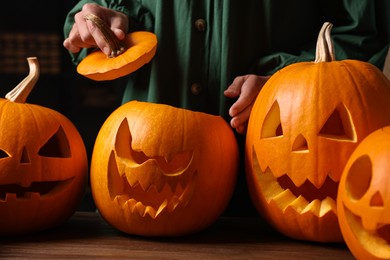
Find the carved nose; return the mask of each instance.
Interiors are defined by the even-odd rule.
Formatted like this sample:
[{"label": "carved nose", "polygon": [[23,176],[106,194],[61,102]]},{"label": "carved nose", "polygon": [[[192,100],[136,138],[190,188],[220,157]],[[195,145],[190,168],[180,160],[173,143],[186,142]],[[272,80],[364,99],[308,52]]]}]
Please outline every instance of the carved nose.
[{"label": "carved nose", "polygon": [[20,161],[21,164],[26,164],[30,163],[30,160],[26,147],[23,147],[23,149]]},{"label": "carved nose", "polygon": [[299,135],[298,135],[294,141],[293,145],[292,146],[292,152],[308,152],[309,150],[308,144],[306,138],[301,134]]}]

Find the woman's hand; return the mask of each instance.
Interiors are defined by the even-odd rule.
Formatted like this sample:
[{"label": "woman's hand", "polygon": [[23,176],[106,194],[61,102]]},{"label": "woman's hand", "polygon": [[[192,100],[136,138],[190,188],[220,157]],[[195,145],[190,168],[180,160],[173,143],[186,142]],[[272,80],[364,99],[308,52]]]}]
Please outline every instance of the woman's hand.
[{"label": "woman's hand", "polygon": [[69,37],[64,40],[63,44],[66,49],[73,53],[77,53],[83,48],[99,47],[107,56],[110,55],[111,50],[103,35],[93,23],[84,19],[85,15],[90,13],[95,15],[102,19],[111,29],[115,35],[119,40],[123,40],[128,32],[128,18],[125,14],[94,4],[88,4],[84,5],[81,11],[74,15],[75,22],[69,34]]},{"label": "woman's hand", "polygon": [[259,76],[252,74],[247,75],[236,77],[231,85],[224,91],[224,95],[229,98],[236,98],[238,97],[237,101],[233,104],[229,110],[229,114],[232,118],[230,122],[231,127],[235,128],[237,132],[241,134],[245,134],[246,132],[248,122],[251,111],[256,98],[264,84],[266,83],[270,76]]}]

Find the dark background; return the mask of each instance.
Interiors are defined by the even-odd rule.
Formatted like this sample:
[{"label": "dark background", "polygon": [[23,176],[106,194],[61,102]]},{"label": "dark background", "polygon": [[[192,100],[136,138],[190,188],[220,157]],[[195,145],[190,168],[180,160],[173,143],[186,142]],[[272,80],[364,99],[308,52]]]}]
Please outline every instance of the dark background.
[{"label": "dark background", "polygon": [[[79,131],[86,146],[89,160],[91,155],[95,138],[102,124],[111,112],[120,105],[123,90],[118,81],[106,82],[95,82],[77,74],[75,65],[72,64],[69,54],[62,44],[64,39],[63,32],[63,26],[66,15],[78,1],[72,0],[19,0],[15,1],[2,1],[0,11],[0,97],[3,97],[28,75],[28,68],[27,57],[33,56],[37,57],[40,64],[40,78],[28,98],[27,102],[51,108],[63,114],[73,122]],[[95,210],[94,204],[88,189],[79,210]]]}]

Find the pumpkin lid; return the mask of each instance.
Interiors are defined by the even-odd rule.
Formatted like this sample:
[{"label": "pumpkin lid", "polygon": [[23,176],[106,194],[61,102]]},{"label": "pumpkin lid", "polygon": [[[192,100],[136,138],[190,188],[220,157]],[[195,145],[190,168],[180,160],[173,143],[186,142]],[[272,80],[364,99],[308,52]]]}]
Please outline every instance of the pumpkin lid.
[{"label": "pumpkin lid", "polygon": [[107,57],[101,50],[97,50],[89,54],[81,61],[77,67],[77,72],[86,77],[97,81],[112,80],[129,74],[135,71],[150,61],[154,57],[157,46],[157,38],[155,34],[147,31],[140,31],[129,33],[121,43],[107,25],[98,17],[89,13],[83,18],[94,23],[97,28],[101,31],[105,38],[111,49],[111,54]]}]

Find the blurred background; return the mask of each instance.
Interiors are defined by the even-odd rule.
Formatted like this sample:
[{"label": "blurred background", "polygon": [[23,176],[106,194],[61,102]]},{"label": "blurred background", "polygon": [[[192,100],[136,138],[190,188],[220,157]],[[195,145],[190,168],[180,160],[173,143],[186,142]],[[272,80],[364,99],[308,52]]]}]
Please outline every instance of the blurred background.
[{"label": "blurred background", "polygon": [[[54,109],[66,116],[75,124],[83,138],[87,149],[89,160],[91,155],[94,142],[101,125],[111,112],[120,105],[123,90],[120,86],[120,80],[109,82],[96,82],[83,77],[77,74],[75,65],[72,64],[69,54],[62,44],[64,39],[63,32],[63,25],[66,15],[78,1],[74,0],[55,0],[51,1],[43,0],[20,0],[16,1],[3,1],[0,11],[0,96],[3,97],[26,77],[29,73],[27,57],[36,56],[40,64],[41,71],[39,80],[27,100],[28,103],[36,104]],[[79,210],[88,211],[95,210],[89,189],[85,196]]]}]

